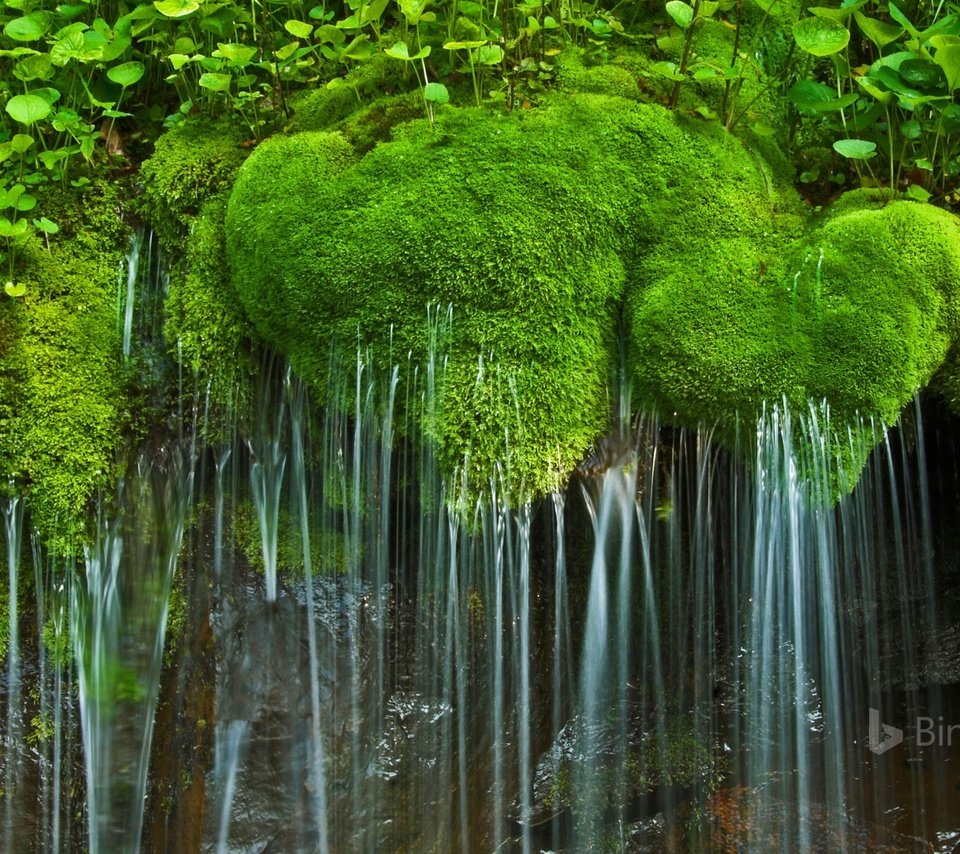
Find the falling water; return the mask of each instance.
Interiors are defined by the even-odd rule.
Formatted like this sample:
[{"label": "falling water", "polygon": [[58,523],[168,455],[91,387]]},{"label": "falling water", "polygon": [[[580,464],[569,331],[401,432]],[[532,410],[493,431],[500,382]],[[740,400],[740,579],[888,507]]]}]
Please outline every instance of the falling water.
[{"label": "falling water", "polygon": [[15,801],[21,761],[22,741],[19,622],[18,608],[19,578],[23,524],[23,502],[19,495],[15,494],[5,501],[3,510],[6,539],[6,559],[8,574],[7,687],[7,708],[5,736],[4,779],[5,835],[6,850],[13,850],[13,835]]},{"label": "falling water", "polygon": [[[321,408],[285,366],[268,365],[252,418],[237,417],[238,440],[197,454],[166,450],[142,458],[101,513],[80,576],[71,583],[70,561],[33,549],[38,619],[56,639],[69,627],[78,677],[90,851],[133,852],[146,843],[144,809],[167,809],[145,796],[171,589],[181,551],[198,557],[183,564],[195,591],[210,591],[183,619],[186,636],[210,629],[209,714],[169,719],[160,744],[197,751],[208,793],[188,819],[202,823],[203,850],[357,851],[720,850],[869,850],[950,830],[950,796],[868,750],[868,710],[894,725],[930,710],[933,648],[920,619],[935,612],[928,474],[912,463],[925,455],[919,406],[899,431],[885,433],[868,423],[841,435],[820,404],[799,412],[772,405],[732,451],[721,448],[708,430],[675,430],[648,416],[625,422],[608,441],[598,470],[536,502],[513,484],[506,459],[485,484],[471,483],[469,460],[447,477],[424,430],[439,403],[446,365],[441,350],[379,371],[367,353],[332,364]],[[39,850],[69,849],[68,802],[70,671],[62,656],[39,652],[34,673],[48,687],[35,703],[55,720],[49,767],[37,777]],[[169,646],[171,691],[192,690],[178,665],[203,647]],[[881,439],[852,495],[845,495],[850,463],[874,437]],[[6,504],[8,548],[22,527]],[[878,830],[893,806],[900,810],[891,837]],[[909,738],[899,750],[911,761],[923,758]],[[477,382],[495,367],[484,357]],[[14,839],[8,798],[5,833]],[[12,692],[8,657],[8,731]]]},{"label": "falling water", "polygon": [[193,472],[178,450],[163,450],[151,459],[141,457],[129,483],[121,483],[118,496],[119,516],[101,516],[95,541],[85,549],[85,579],[74,583],[71,607],[71,635],[78,671],[81,719],[86,767],[89,848],[92,853],[140,851],[148,768],[171,588],[191,500]]},{"label": "falling water", "polygon": [[125,253],[125,291],[122,295],[118,292],[118,315],[122,304],[123,330],[123,354],[125,358],[130,358],[133,336],[136,286],[140,270],[140,254],[143,241],[143,231],[137,230],[132,234],[129,245]]}]

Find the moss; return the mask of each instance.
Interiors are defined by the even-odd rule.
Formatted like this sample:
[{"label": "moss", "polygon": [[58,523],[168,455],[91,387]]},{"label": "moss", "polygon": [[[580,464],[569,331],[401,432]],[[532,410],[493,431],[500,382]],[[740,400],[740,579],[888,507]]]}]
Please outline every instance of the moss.
[{"label": "moss", "polygon": [[191,230],[193,219],[200,211],[205,201],[233,184],[237,170],[248,154],[247,150],[241,147],[247,136],[242,127],[234,123],[222,121],[214,123],[185,122],[168,131],[156,141],[154,154],[139,168],[143,191],[137,202],[138,209],[156,231],[163,247],[175,253]]},{"label": "moss", "polygon": [[[164,306],[165,325],[164,336],[183,366],[210,388],[210,403],[224,411],[245,410],[251,396],[250,388],[254,368],[249,345],[250,334],[249,325],[233,293],[224,261],[225,251],[224,221],[227,193],[220,193],[206,202],[193,222],[184,264],[172,277]],[[210,417],[207,421],[207,427],[215,432],[223,426],[223,418]],[[209,439],[219,438],[210,434]]]},{"label": "moss", "polygon": [[33,525],[41,530],[55,550],[69,550],[83,538],[89,499],[112,481],[122,429],[129,419],[129,402],[123,370],[116,301],[122,227],[116,214],[119,189],[101,188],[73,198],[62,197],[56,203],[64,235],[48,249],[35,238],[20,248],[21,278],[28,290],[22,300],[4,306],[5,344],[0,353],[0,416],[5,420],[0,438],[0,455],[6,476],[14,476],[29,494]]},{"label": "moss", "polygon": [[343,77],[335,78],[322,88],[309,90],[297,94],[291,101],[293,116],[290,129],[295,132],[328,130],[345,120],[369,102],[416,87],[416,82],[412,75],[404,79],[400,63],[379,52],[368,60],[355,66]]},{"label": "moss", "polygon": [[[505,117],[474,109],[444,111],[433,129],[424,120],[408,123],[354,164],[344,141],[335,134],[298,135],[264,144],[240,175],[228,209],[228,249],[238,293],[259,332],[288,355],[301,373],[322,388],[331,337],[352,349],[358,340],[371,347],[374,364],[387,365],[396,354],[427,356],[426,304],[455,305],[439,418],[432,424],[445,468],[452,471],[468,454],[470,482],[485,484],[497,460],[509,463],[511,484],[539,491],[552,487],[608,422],[615,321],[626,278],[625,264],[616,251],[636,212],[630,202],[642,177],[616,148],[636,149],[634,130],[654,133],[654,125],[673,121],[665,111],[627,116],[620,100],[585,94],[577,98],[557,98],[540,110]],[[496,357],[478,382],[478,359],[492,351]]]},{"label": "moss", "polygon": [[[344,537],[340,532],[325,528],[319,521],[311,520],[309,533],[311,569],[314,576],[343,574],[347,571],[349,558]],[[302,531],[298,517],[283,505],[278,516],[277,565],[278,577],[291,582],[299,581],[305,577]],[[240,551],[254,571],[261,574],[265,571],[260,530],[253,504],[249,499],[242,499],[237,503],[235,512],[230,516],[233,527],[233,537]]]},{"label": "moss", "polygon": [[[766,402],[781,400],[805,409],[808,399],[829,401],[840,436],[863,415],[890,424],[917,389],[929,381],[956,335],[956,284],[960,254],[955,217],[934,208],[854,194],[815,222],[793,188],[782,155],[767,157],[714,123],[641,102],[629,64],[595,66],[573,53],[558,60],[564,92],[547,96],[540,108],[501,115],[475,109],[442,109],[434,126],[419,120],[393,126],[390,137],[362,156],[339,131],[298,134],[266,142],[241,170],[227,209],[227,248],[236,290],[259,335],[283,352],[324,397],[330,341],[353,353],[359,341],[375,366],[426,358],[430,336],[424,306],[453,304],[453,324],[443,340],[446,368],[439,380],[437,411],[424,419],[448,474],[466,463],[469,482],[479,488],[504,464],[511,489],[539,493],[554,486],[573,468],[587,445],[609,425],[618,323],[622,307],[636,406],[657,409],[685,425],[713,424],[729,445]],[[843,461],[856,470],[866,449]]]},{"label": "moss", "polygon": [[[676,254],[676,247],[658,250],[645,267],[654,272],[646,286],[633,292],[629,305],[633,347],[631,360],[648,405],[678,414],[685,423],[717,423],[721,437],[731,437],[739,425],[752,422],[764,402],[782,398],[802,409],[808,399],[828,401],[840,437],[863,416],[891,425],[914,394],[931,380],[958,331],[957,298],[960,294],[960,227],[952,215],[932,207],[901,201],[883,205],[861,193],[848,198],[808,233],[789,241],[789,232],[775,228],[768,239],[724,240],[723,229],[706,226],[698,233],[688,232],[687,257]],[[868,442],[848,463],[858,471],[870,446]]]}]

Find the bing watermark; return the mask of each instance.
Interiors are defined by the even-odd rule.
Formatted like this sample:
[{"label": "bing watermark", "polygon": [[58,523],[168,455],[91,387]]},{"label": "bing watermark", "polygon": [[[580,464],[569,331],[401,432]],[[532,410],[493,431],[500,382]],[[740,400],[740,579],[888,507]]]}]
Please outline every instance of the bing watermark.
[{"label": "bing watermark", "polygon": [[[945,724],[942,716],[937,718],[917,716],[913,730],[917,747],[951,747],[954,739],[960,744],[960,724]],[[903,729],[881,722],[879,709],[869,708],[869,719],[868,749],[875,754],[880,755],[903,743],[904,735]]]}]

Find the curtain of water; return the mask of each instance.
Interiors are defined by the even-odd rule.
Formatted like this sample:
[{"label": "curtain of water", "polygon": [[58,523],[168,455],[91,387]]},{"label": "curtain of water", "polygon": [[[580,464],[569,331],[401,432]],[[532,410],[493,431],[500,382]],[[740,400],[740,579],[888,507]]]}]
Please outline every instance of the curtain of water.
[{"label": "curtain of water", "polygon": [[78,671],[81,720],[86,767],[89,848],[92,853],[140,851],[149,758],[171,589],[192,496],[193,464],[176,449],[162,449],[154,457],[141,457],[129,481],[120,484],[116,515],[101,514],[95,541],[85,549],[85,579],[74,582],[70,613],[72,642]]},{"label": "curtain of water", "polygon": [[5,837],[6,850],[13,850],[13,834],[15,815],[15,804],[23,750],[21,708],[19,613],[18,608],[19,582],[24,510],[22,498],[15,494],[4,502],[3,509],[8,577],[7,678],[7,708],[5,734],[4,781]]},{"label": "curtain of water", "polygon": [[[512,490],[508,458],[482,488],[470,482],[469,458],[453,477],[442,478],[435,448],[418,425],[433,423],[446,367],[439,350],[426,360],[376,372],[365,352],[346,365],[333,361],[322,411],[287,370],[268,364],[246,438],[213,451],[210,495],[194,502],[194,455],[166,450],[140,462],[101,517],[71,597],[70,571],[33,550],[38,620],[55,647],[69,624],[78,676],[91,852],[138,851],[171,585],[188,521],[201,551],[208,540],[217,667],[210,800],[202,814],[210,850],[369,851],[613,850],[723,847],[733,839],[744,850],[808,850],[827,837],[836,849],[864,850],[854,824],[882,814],[886,769],[865,754],[867,712],[919,714],[930,651],[920,641],[920,615],[935,616],[926,471],[915,474],[907,461],[924,456],[919,407],[909,428],[885,436],[853,494],[834,503],[872,425],[838,438],[821,406],[797,414],[772,406],[733,455],[716,446],[709,431],[671,430],[649,417],[627,425],[610,442],[603,471],[535,504]],[[39,652],[40,711],[54,714],[51,766],[39,777],[40,850],[69,847],[64,799],[69,677],[61,656]],[[921,831],[929,789],[908,780]],[[6,505],[8,544],[18,542],[23,522]],[[890,709],[890,685],[904,686],[908,707]],[[496,365],[481,358],[478,381]],[[11,841],[16,818],[7,813],[5,831]]]}]

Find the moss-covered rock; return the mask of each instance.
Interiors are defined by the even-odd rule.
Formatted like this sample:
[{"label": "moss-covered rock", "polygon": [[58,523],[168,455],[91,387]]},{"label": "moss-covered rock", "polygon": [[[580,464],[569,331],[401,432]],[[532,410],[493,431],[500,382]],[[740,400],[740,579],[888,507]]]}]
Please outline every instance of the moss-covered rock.
[{"label": "moss-covered rock", "polygon": [[120,187],[99,184],[80,197],[50,198],[47,210],[54,210],[62,232],[49,248],[38,239],[31,239],[20,248],[18,277],[27,287],[26,295],[15,302],[4,298],[0,311],[3,332],[0,347],[0,416],[3,420],[0,449],[4,472],[29,494],[33,525],[40,529],[54,548],[75,548],[83,538],[89,500],[112,481],[123,427],[129,420],[130,406],[123,366],[117,308],[117,283],[125,232],[119,216]]},{"label": "moss-covered rock", "polygon": [[709,423],[731,444],[742,425],[753,422],[765,402],[783,400],[804,407],[808,399],[828,401],[840,432],[864,415],[891,424],[910,397],[931,378],[956,336],[960,240],[956,218],[932,207],[852,195],[816,222],[793,189],[782,157],[766,158],[715,123],[644,103],[628,64],[592,70],[575,57],[560,60],[562,92],[546,97],[538,108],[504,115],[469,108],[440,111],[435,125],[421,119],[391,127],[390,137],[364,155],[337,130],[270,139],[241,170],[227,210],[227,247],[237,292],[259,334],[290,357],[296,369],[322,390],[332,339],[350,352],[360,343],[380,366],[426,355],[429,336],[424,309],[429,303],[455,306],[436,412],[429,420],[447,472],[466,461],[472,482],[484,484],[498,462],[507,464],[511,485],[539,492],[561,480],[610,420],[618,327],[625,331],[635,405],[657,409],[688,426]]},{"label": "moss-covered rock", "polygon": [[717,426],[721,437],[731,439],[738,428],[754,420],[763,402],[785,400],[799,410],[810,400],[828,402],[841,435],[862,416],[890,426],[913,395],[930,381],[958,333],[960,285],[960,226],[953,215],[929,206],[900,201],[883,204],[860,192],[845,199],[806,234],[793,238],[778,227],[763,235],[725,239],[722,225],[687,232],[687,256],[680,261],[679,248],[660,245],[645,264],[650,278],[628,298],[633,363],[641,399],[650,407]]},{"label": "moss-covered rock", "polygon": [[[358,161],[342,136],[334,133],[303,134],[266,142],[242,170],[230,202],[227,221],[228,248],[239,296],[259,332],[291,358],[297,370],[316,384],[323,384],[332,337],[353,352],[358,339],[372,348],[374,362],[405,361],[408,350],[425,357],[429,334],[425,319],[427,303],[455,305],[447,366],[434,427],[448,471],[468,457],[471,475],[486,480],[498,459],[511,468],[511,481],[539,491],[554,484],[609,421],[616,316],[626,280],[624,235],[634,231],[638,176],[632,169],[633,157],[609,155],[596,136],[608,133],[614,147],[637,147],[632,136],[617,126],[627,119],[617,100],[586,94],[578,99],[558,98],[550,106],[521,116],[497,116],[481,110],[451,110],[433,127],[425,121],[412,122]],[[670,114],[656,110],[656,121],[671,123]]]},{"label": "moss-covered rock", "polygon": [[216,123],[184,122],[162,135],[156,142],[153,155],[141,165],[140,175],[143,191],[137,202],[138,210],[157,232],[162,246],[171,251],[177,251],[190,231],[194,217],[199,213],[204,203],[218,193],[231,187],[239,167],[250,151],[242,146],[248,135],[237,123],[221,121]]}]

